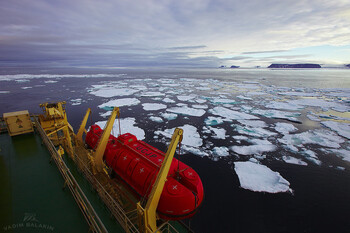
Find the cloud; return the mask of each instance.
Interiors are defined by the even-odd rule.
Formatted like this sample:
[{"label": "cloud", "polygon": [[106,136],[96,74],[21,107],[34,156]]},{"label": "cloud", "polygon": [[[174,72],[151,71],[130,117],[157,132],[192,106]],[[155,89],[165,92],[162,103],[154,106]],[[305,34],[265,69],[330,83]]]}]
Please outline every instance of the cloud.
[{"label": "cloud", "polygon": [[271,50],[269,51],[258,51],[244,52],[241,54],[258,54],[273,53],[281,53],[286,52],[291,50]]},{"label": "cloud", "polygon": [[[270,54],[283,55],[296,48],[323,45],[339,46],[350,45],[350,20],[348,16],[350,9],[350,2],[341,0],[282,0],[253,0],[249,1],[209,0],[187,0],[179,1],[157,0],[136,0],[132,2],[122,0],[118,1],[106,0],[97,1],[87,0],[75,0],[47,1],[43,0],[29,1],[12,0],[0,2],[0,59],[2,64],[22,65],[26,64],[61,65],[95,65],[110,64],[118,66],[153,65],[176,66],[181,65],[216,66],[220,63],[234,61],[246,62],[254,60],[254,56],[265,56]],[[332,59],[343,59],[334,54]]]},{"label": "cloud", "polygon": [[200,49],[208,47],[204,45],[199,45],[197,46],[188,46],[176,47],[172,47],[168,49],[175,50],[187,50]]}]

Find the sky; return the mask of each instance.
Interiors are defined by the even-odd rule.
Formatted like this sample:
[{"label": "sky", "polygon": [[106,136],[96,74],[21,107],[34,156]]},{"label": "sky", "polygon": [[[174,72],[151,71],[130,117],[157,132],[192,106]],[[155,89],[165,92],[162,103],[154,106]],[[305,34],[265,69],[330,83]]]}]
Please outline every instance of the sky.
[{"label": "sky", "polygon": [[332,65],[350,64],[350,0],[173,0],[31,0],[0,0],[0,67],[91,67],[108,68],[131,67],[212,67],[238,65],[242,67],[267,66],[272,63],[314,63]]}]

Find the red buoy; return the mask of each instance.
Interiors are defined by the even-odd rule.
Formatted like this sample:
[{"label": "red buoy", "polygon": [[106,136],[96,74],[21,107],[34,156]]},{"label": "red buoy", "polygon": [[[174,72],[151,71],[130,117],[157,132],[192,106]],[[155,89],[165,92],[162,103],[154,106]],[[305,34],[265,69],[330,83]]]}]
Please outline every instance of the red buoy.
[{"label": "red buoy", "polygon": [[[116,138],[111,134],[104,155],[104,160],[107,165],[134,190],[142,197],[148,198],[153,186],[164,158],[165,153],[155,148],[140,140],[130,133],[125,133]],[[204,196],[203,186],[200,178],[196,172],[189,166],[174,158],[171,165],[166,182],[161,195],[157,210],[159,216],[164,219],[171,220],[178,220],[191,217],[196,212],[202,201]],[[103,130],[97,125],[92,125],[86,136],[85,142],[90,148],[95,148],[98,141],[102,134]]]}]

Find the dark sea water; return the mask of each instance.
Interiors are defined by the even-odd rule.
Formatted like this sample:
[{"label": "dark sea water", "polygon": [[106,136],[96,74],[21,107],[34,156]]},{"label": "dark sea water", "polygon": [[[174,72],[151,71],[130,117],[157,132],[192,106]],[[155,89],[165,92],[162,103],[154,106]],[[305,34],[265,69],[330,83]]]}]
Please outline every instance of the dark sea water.
[{"label": "dark sea water", "polygon": [[[111,100],[126,99],[136,99],[140,102],[134,105],[121,107],[121,118],[135,118],[134,127],[144,130],[144,141],[164,151],[170,139],[159,133],[171,128],[187,125],[195,127],[197,135],[203,140],[201,145],[187,145],[178,158],[196,170],[203,182],[205,197],[198,213],[190,220],[185,221],[196,232],[350,232],[350,163],[347,159],[350,154],[350,146],[347,129],[350,124],[350,70],[323,69],[317,70],[222,69],[174,70],[126,70],[50,70],[27,74],[0,74],[0,113],[27,109],[31,113],[42,113],[39,104],[46,102],[67,101],[66,107],[69,123],[77,130],[87,108],[92,108],[92,118],[88,124],[109,119],[100,115],[107,111],[98,106]],[[257,192],[243,188],[235,171],[235,161],[255,161],[278,173],[290,183],[289,188],[294,191],[277,193]],[[212,110],[220,107],[256,117],[266,125],[259,127],[245,124],[237,119],[229,119],[221,113],[217,114]],[[162,113],[175,113],[169,109],[184,108],[185,104],[193,111],[188,114],[176,113],[177,117],[173,120],[166,119]],[[253,140],[260,140],[262,149],[239,153],[234,147],[242,149],[255,144]],[[292,124],[297,130],[283,133],[275,129],[278,123]],[[225,120],[220,125],[209,125],[204,122],[209,117],[219,117]],[[304,162],[306,166],[287,163],[282,156],[289,156]],[[285,109],[271,104],[276,102],[291,103],[299,109]],[[146,110],[143,103],[162,104],[166,106],[157,110]],[[327,128],[321,123],[327,121],[341,123],[342,129]],[[264,110],[276,110],[286,113],[283,118],[271,116]],[[213,152],[215,147],[227,148],[227,154],[217,154]],[[220,138],[209,127],[225,131],[225,136]],[[205,112],[199,116],[192,115],[196,109]],[[129,94],[121,94],[120,89],[136,92]],[[114,89],[120,94],[107,95],[107,92]],[[151,120],[152,117],[160,117],[162,121]],[[274,148],[266,151],[266,143]],[[299,135],[288,141],[287,136]],[[245,136],[245,139],[237,140],[236,136]],[[175,102],[163,101],[167,97]],[[308,117],[308,115],[316,116],[317,120]],[[297,151],[292,151],[291,146],[297,147]],[[290,120],[295,117],[299,123]],[[261,127],[269,132],[261,132]]]}]

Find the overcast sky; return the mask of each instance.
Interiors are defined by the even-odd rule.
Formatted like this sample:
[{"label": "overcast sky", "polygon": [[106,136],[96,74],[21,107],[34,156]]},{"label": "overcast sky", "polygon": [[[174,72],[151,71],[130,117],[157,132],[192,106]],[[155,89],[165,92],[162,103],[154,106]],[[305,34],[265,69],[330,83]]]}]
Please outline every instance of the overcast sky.
[{"label": "overcast sky", "polygon": [[272,63],[298,63],[303,62],[327,64],[350,64],[350,0],[195,0],[34,0],[0,0],[0,67],[22,66],[23,67],[145,67],[149,66],[182,67],[216,67],[220,65],[237,65],[248,67],[257,65],[266,66]]}]

